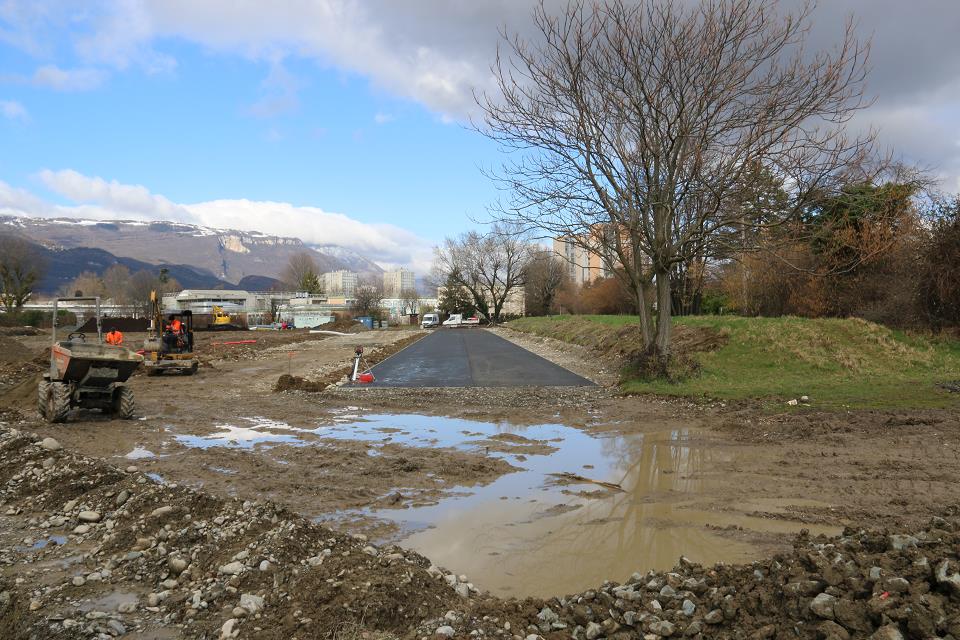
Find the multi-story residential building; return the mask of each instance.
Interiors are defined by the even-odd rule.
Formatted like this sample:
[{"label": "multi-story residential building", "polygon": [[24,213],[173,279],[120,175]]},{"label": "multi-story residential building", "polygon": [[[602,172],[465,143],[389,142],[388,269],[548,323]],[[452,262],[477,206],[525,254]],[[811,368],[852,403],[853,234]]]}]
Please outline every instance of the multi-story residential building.
[{"label": "multi-story residential building", "polygon": [[323,289],[328,295],[336,295],[352,297],[356,288],[358,280],[358,274],[347,270],[339,270],[337,271],[323,273],[321,277]]},{"label": "multi-story residential building", "polygon": [[577,285],[581,286],[613,275],[609,267],[604,261],[600,253],[589,250],[572,240],[569,236],[554,238],[553,245],[554,253],[565,263],[570,280]]},{"label": "multi-story residential building", "polygon": [[416,285],[414,272],[403,268],[383,273],[383,288],[385,297],[392,298],[400,298],[405,291],[415,290]]}]

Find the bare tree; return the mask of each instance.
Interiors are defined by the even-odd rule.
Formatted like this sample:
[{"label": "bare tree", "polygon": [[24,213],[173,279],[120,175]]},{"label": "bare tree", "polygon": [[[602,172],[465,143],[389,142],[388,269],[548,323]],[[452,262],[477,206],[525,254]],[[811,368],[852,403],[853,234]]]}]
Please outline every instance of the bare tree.
[{"label": "bare tree", "polygon": [[402,306],[401,313],[405,312],[414,313],[419,313],[420,301],[420,296],[416,289],[403,289],[400,293],[399,297]]},{"label": "bare tree", "polygon": [[292,255],[281,277],[288,287],[300,291],[305,291],[311,293],[321,293],[323,289],[316,262],[310,252],[304,251]]},{"label": "bare tree", "polygon": [[152,273],[144,269],[136,272],[129,278],[125,294],[132,309],[135,314],[149,315],[151,304],[150,300],[151,292],[156,291],[157,295],[161,297],[165,294],[180,290],[181,286],[176,279],[165,274],[161,275]]},{"label": "bare tree", "polygon": [[546,250],[536,250],[532,255],[526,266],[525,281],[525,307],[527,315],[545,315],[551,313],[557,296],[561,289],[567,277],[567,268],[561,257],[552,251]]},{"label": "bare tree", "polygon": [[116,264],[107,268],[102,275],[103,288],[106,296],[113,299],[116,304],[126,305],[130,303],[128,292],[129,281],[131,276],[130,271],[127,267],[121,264]]},{"label": "bare tree", "polygon": [[100,276],[93,272],[87,271],[81,273],[68,284],[61,288],[61,294],[68,297],[77,295],[84,296],[104,296],[105,292],[104,284]]},{"label": "bare tree", "polygon": [[354,316],[378,316],[381,311],[384,294],[382,281],[378,278],[363,278],[357,284],[354,290],[353,299],[351,310]]},{"label": "bare tree", "polygon": [[442,246],[436,248],[434,264],[435,279],[456,282],[473,297],[476,308],[491,322],[499,322],[506,301],[524,284],[526,266],[531,253],[531,246],[525,236],[514,225],[496,224],[486,233],[471,231],[454,238],[447,238]]},{"label": "bare tree", "polygon": [[[716,0],[693,5],[655,0],[573,1],[561,15],[551,15],[542,4],[533,12],[539,32],[534,40],[505,34],[505,45],[492,69],[500,91],[478,98],[485,117],[481,130],[514,155],[494,176],[512,196],[495,214],[496,218],[570,239],[601,256],[635,296],[640,312],[640,329],[647,352],[664,365],[671,349],[671,267],[711,253],[714,243],[736,229],[780,225],[795,219],[812,194],[829,192],[864,163],[872,150],[872,133],[855,139],[845,134],[845,124],[862,106],[868,44],[856,40],[849,20],[843,38],[831,52],[805,50],[811,6],[807,3],[794,13],[778,12],[778,0]],[[740,200],[750,173],[760,164],[789,188],[785,207],[758,216],[744,216]]]},{"label": "bare tree", "polygon": [[46,264],[34,245],[23,239],[12,236],[2,236],[0,240],[0,299],[8,313],[19,312],[32,294],[37,283],[44,276]]}]

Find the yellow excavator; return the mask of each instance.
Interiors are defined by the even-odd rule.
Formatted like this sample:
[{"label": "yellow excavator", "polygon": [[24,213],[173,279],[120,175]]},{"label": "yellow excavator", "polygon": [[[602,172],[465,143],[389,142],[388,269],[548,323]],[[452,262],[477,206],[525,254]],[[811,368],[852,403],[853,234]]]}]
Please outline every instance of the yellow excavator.
[{"label": "yellow excavator", "polygon": [[207,329],[214,330],[236,330],[238,327],[232,323],[232,319],[230,315],[224,311],[223,307],[214,305],[212,309],[212,321]]},{"label": "yellow excavator", "polygon": [[192,376],[198,370],[199,362],[194,355],[193,313],[189,310],[173,312],[164,318],[156,291],[152,291],[150,296],[151,304],[151,314],[150,325],[143,349],[144,366],[148,376],[159,375],[168,371]]}]

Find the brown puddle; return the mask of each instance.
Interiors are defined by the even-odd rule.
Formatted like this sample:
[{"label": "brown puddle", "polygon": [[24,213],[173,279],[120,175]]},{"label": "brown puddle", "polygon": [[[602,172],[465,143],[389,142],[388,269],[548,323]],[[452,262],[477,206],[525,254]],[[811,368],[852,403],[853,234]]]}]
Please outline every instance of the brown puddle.
[{"label": "brown puddle", "polygon": [[[608,580],[622,581],[637,571],[672,568],[681,556],[705,564],[751,561],[764,553],[754,540],[764,534],[793,534],[805,527],[813,533],[837,534],[837,528],[762,517],[752,517],[739,512],[705,510],[698,501],[722,462],[731,462],[731,455],[694,440],[690,431],[640,434],[628,437],[595,437],[574,429],[560,442],[550,442],[560,448],[556,455],[530,456],[519,464],[528,470],[506,476],[466,498],[449,498],[438,505],[394,513],[378,511],[377,516],[393,518],[410,526],[428,527],[403,539],[402,545],[418,550],[440,566],[467,576],[477,586],[503,596],[555,596],[581,591]],[[545,475],[563,467],[574,480]],[[816,501],[796,500],[797,505],[810,505]],[[538,438],[545,434],[529,434],[527,429],[519,432]],[[773,504],[764,511],[774,512]]]},{"label": "brown puddle", "polygon": [[466,575],[477,587],[502,596],[556,596],[581,591],[608,580],[623,581],[635,572],[672,568],[682,556],[703,564],[743,562],[762,557],[772,542],[783,544],[779,534],[794,534],[805,528],[814,533],[838,534],[839,528],[807,524],[793,517],[794,507],[830,508],[813,500],[757,498],[748,485],[719,501],[716,487],[737,471],[737,448],[725,447],[692,430],[620,434],[608,431],[594,433],[558,424],[524,426],[413,414],[364,415],[359,411],[338,415],[314,428],[296,427],[259,417],[246,418],[244,426],[220,424],[217,432],[203,436],[174,436],[180,444],[198,448],[225,447],[252,451],[280,444],[308,447],[339,439],[369,442],[368,455],[377,456],[382,446],[451,447],[478,451],[503,459],[522,470],[500,476],[489,485],[468,489],[453,486],[439,502],[396,508],[390,501],[368,509],[339,512],[321,520],[360,516],[386,519],[399,525],[400,534],[391,538],[453,572]]}]

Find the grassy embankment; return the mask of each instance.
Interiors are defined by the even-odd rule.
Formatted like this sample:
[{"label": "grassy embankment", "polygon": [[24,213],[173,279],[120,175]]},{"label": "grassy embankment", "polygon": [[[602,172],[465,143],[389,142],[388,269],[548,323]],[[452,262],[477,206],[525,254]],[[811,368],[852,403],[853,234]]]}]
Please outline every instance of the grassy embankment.
[{"label": "grassy embankment", "polygon": [[[960,339],[910,335],[858,319],[751,318],[731,316],[700,316],[675,319],[677,347],[701,366],[699,373],[676,382],[639,380],[626,374],[620,386],[626,392],[736,400],[753,398],[777,404],[807,394],[815,407],[939,407],[960,405],[960,393],[951,393],[937,385],[960,380]],[[511,328],[587,346],[608,354],[627,355],[639,348],[635,316],[558,316],[519,319],[508,324]]]}]

